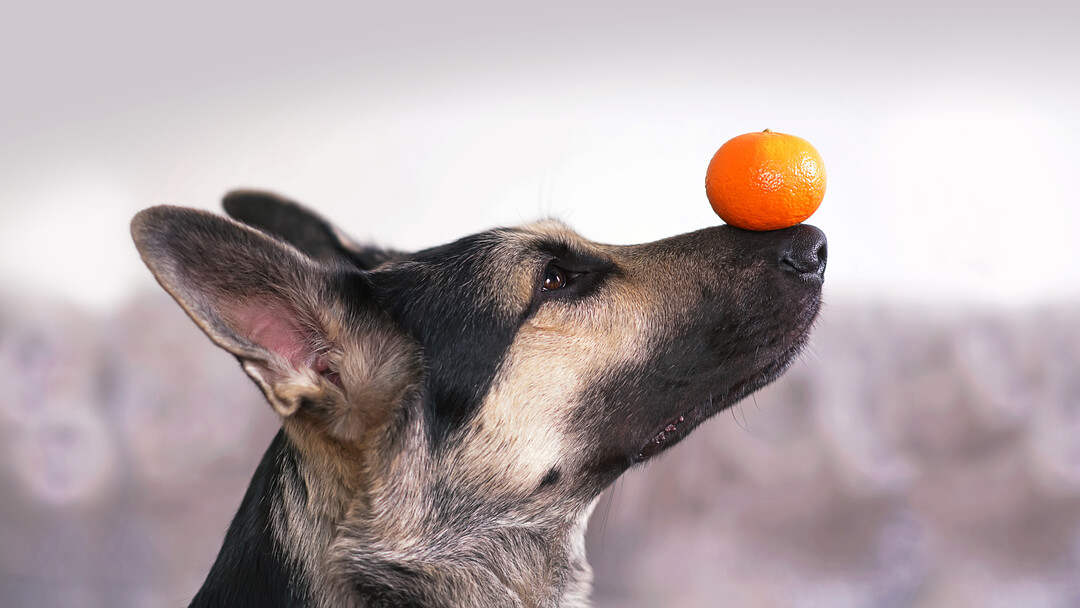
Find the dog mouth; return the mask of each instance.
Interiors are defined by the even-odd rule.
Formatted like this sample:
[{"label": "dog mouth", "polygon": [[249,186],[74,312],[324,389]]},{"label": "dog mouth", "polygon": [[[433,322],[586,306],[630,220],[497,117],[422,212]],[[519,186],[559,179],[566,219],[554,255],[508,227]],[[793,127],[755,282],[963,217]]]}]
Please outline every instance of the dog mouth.
[{"label": "dog mouth", "polygon": [[699,425],[716,414],[736,404],[749,395],[773,381],[785,371],[797,357],[805,341],[805,337],[767,364],[745,378],[736,382],[720,392],[710,392],[707,397],[680,414],[666,421],[663,425],[639,451],[634,458],[635,463],[644,462],[677,443]]}]

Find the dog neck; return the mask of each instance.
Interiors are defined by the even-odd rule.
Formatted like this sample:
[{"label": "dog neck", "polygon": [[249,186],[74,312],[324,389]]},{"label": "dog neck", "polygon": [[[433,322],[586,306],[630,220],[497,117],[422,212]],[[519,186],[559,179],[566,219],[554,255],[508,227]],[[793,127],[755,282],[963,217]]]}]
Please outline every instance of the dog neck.
[{"label": "dog neck", "polygon": [[[586,607],[592,574],[584,560],[575,558],[583,553],[584,535],[577,531],[562,530],[550,536],[533,531],[507,529],[465,536],[449,533],[424,540],[422,544],[408,544],[350,534],[345,541],[337,546],[342,582],[367,606],[482,607]],[[565,543],[579,545],[575,548],[560,546]]]},{"label": "dog neck", "polygon": [[[393,473],[398,477],[375,476],[389,481],[386,486],[358,490],[342,478],[326,479],[327,467],[313,464],[283,430],[274,439],[258,467],[211,571],[191,606],[243,605],[276,606],[404,606],[427,607],[457,606],[570,607],[587,606],[592,574],[585,559],[584,534],[589,508],[573,518],[529,520],[492,513],[460,497],[432,500],[431,488],[409,499],[409,484],[432,478],[422,470],[431,465],[420,458],[399,459]],[[454,505],[454,513],[444,513],[445,505]]]},{"label": "dog neck", "polygon": [[584,533],[591,506],[569,513],[558,513],[553,509],[516,506],[511,499],[484,498],[484,492],[468,488],[455,464],[435,457],[446,450],[434,449],[417,416],[395,437],[396,446],[378,453],[392,455],[384,461],[369,463],[369,477],[365,481],[362,500],[354,500],[349,514],[340,526],[331,554],[339,576],[351,592],[369,603],[364,605],[454,607],[587,607],[592,574],[585,558]]}]

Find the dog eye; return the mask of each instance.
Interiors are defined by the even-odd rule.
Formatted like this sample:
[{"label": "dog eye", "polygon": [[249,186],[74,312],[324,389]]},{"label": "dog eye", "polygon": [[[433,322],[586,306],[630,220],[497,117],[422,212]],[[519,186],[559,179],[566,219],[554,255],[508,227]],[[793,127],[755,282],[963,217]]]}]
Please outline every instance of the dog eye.
[{"label": "dog eye", "polygon": [[563,288],[567,282],[567,273],[561,269],[555,266],[548,266],[545,272],[541,290],[544,291],[551,291]]}]

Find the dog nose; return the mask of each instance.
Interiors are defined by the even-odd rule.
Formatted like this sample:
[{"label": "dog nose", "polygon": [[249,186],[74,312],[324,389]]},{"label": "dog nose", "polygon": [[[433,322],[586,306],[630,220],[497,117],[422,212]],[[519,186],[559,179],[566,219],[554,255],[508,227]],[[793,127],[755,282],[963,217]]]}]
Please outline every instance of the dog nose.
[{"label": "dog nose", "polygon": [[827,240],[825,234],[818,228],[808,225],[798,225],[789,229],[790,235],[786,242],[780,248],[778,258],[778,265],[785,271],[801,276],[813,276],[823,280],[827,259]]}]

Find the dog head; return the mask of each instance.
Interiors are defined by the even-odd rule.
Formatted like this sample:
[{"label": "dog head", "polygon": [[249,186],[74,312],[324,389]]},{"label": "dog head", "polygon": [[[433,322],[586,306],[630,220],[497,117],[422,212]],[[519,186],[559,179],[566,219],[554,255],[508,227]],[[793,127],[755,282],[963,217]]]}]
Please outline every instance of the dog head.
[{"label": "dog head", "polygon": [[296,203],[258,192],[237,192],[226,198],[226,209],[238,222],[203,212],[172,207],[149,208],[134,219],[132,231],[140,253],[157,278],[215,343],[235,355],[281,417],[290,439],[324,458],[343,486],[363,495],[368,508],[377,509],[380,494],[453,496],[489,513],[577,514],[623,471],[673,446],[699,424],[777,377],[798,353],[817,314],[826,255],[824,235],[810,225],[757,234],[722,225],[638,246],[597,245],[554,221],[478,233],[439,247],[407,253],[362,246]]}]

